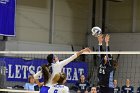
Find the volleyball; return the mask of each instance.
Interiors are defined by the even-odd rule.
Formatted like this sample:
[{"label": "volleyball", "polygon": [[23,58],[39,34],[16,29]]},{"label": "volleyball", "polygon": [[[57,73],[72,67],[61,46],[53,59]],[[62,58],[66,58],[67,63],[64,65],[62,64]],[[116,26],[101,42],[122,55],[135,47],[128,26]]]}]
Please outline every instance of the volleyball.
[{"label": "volleyball", "polygon": [[101,33],[102,35],[102,31],[100,27],[94,27],[90,30],[92,31],[92,35],[96,37],[100,35]]}]

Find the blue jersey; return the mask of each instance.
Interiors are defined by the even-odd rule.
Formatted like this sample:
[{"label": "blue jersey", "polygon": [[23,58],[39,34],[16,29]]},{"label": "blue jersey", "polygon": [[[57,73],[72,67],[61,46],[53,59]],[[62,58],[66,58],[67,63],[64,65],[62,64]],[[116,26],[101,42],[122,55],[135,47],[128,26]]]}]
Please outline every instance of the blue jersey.
[{"label": "blue jersey", "polygon": [[40,93],[48,93],[48,90],[51,88],[47,86],[42,86],[40,90]]},{"label": "blue jersey", "polygon": [[138,87],[137,92],[138,93],[140,93],[140,87]]},{"label": "blue jersey", "polygon": [[15,36],[15,14],[16,0],[0,0],[0,35],[9,36]]},{"label": "blue jersey", "polygon": [[127,87],[125,84],[122,88],[121,93],[134,93],[134,88],[131,86]]},{"label": "blue jersey", "polygon": [[76,83],[77,90],[78,90],[82,91],[80,92],[83,93],[87,90],[88,90],[90,85],[87,81],[83,82],[85,83],[79,82]]},{"label": "blue jersey", "polygon": [[118,87],[114,87],[114,93],[120,93],[120,87],[116,86]]}]

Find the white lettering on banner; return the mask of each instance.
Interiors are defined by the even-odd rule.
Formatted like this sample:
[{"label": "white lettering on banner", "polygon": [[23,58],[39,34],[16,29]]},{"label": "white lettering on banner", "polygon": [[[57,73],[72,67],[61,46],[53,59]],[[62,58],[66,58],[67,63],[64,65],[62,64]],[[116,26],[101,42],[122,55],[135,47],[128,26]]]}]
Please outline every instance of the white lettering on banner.
[{"label": "white lettering on banner", "polygon": [[36,73],[33,71],[35,71],[35,67],[34,66],[30,66],[29,68],[29,72],[33,75]]},{"label": "white lettering on banner", "polygon": [[70,68],[63,68],[63,70],[62,71],[67,74],[67,80],[72,80],[77,81],[78,80],[78,76],[82,75],[84,73],[84,69],[82,68],[72,68],[74,69]]},{"label": "white lettering on banner", "polygon": [[[22,78],[22,79],[26,79],[29,77],[26,75],[30,75],[28,73],[28,70],[30,74],[34,74],[37,72],[40,71],[41,67],[41,66],[36,67],[34,66],[18,65],[16,65],[8,64],[8,68],[6,69],[9,70],[5,73],[8,73],[8,78],[13,78],[17,79]],[[43,78],[42,77],[41,75],[39,79]],[[13,69],[13,65],[14,67],[16,69]],[[36,71],[35,73],[35,68],[36,70]],[[23,78],[22,76],[23,74]]]},{"label": "white lettering on banner", "polygon": [[75,67],[74,70],[73,79],[71,80],[78,80],[77,69]]},{"label": "white lettering on banner", "polygon": [[6,4],[10,1],[8,0],[0,0],[0,3],[5,4]]},{"label": "white lettering on banner", "polygon": [[[6,72],[8,76],[8,79],[21,79],[26,80],[27,79],[29,74],[34,74],[41,70],[41,66],[37,66],[29,65],[31,66],[26,65],[22,65],[8,64],[8,66],[6,70],[8,71]],[[65,73],[66,73],[67,77],[67,80],[72,81],[76,81],[80,78],[78,76],[82,75],[84,72],[84,68],[78,68],[64,67],[62,71]],[[40,75],[39,78],[40,80],[42,77],[42,75]]]},{"label": "white lettering on banner", "polygon": [[71,74],[72,68],[67,68],[67,80],[71,80]]},{"label": "white lettering on banner", "polygon": [[21,72],[20,74],[21,69],[21,65],[15,65],[16,67],[16,71],[15,75],[16,73],[15,78],[21,78]]},{"label": "white lettering on banner", "polygon": [[26,73],[28,69],[28,66],[24,65],[23,64],[22,69],[24,74],[23,75],[23,79],[27,79]]},{"label": "white lettering on banner", "polygon": [[8,74],[8,78],[14,78],[14,74],[12,72],[12,68],[11,70],[12,66],[10,63],[8,66],[9,67],[8,70],[9,68]]},{"label": "white lettering on banner", "polygon": [[84,73],[84,69],[83,68],[79,68],[79,70],[78,70],[80,74],[80,76]]}]

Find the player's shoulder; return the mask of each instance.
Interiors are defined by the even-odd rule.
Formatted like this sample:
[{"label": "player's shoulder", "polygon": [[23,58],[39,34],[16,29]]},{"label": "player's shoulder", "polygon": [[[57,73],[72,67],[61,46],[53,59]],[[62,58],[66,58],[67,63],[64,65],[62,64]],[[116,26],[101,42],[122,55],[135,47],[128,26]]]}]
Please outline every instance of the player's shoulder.
[{"label": "player's shoulder", "polygon": [[69,93],[69,88],[66,86],[65,85],[62,91],[64,93]]},{"label": "player's shoulder", "polygon": [[68,86],[62,85],[65,87],[63,88],[69,89]]},{"label": "player's shoulder", "polygon": [[54,88],[58,90],[60,92],[61,90],[61,93],[69,93],[69,88],[67,86],[63,85],[54,85]]}]

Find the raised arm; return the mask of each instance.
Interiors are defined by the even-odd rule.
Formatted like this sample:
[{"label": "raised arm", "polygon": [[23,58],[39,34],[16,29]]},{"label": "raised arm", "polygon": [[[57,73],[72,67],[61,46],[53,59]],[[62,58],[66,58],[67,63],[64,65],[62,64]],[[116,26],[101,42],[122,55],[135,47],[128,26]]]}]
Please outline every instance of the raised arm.
[{"label": "raised arm", "polygon": [[[106,34],[105,39],[106,47],[106,51],[110,51],[109,43],[110,39],[110,35]],[[112,58],[111,54],[106,54],[106,56],[110,59],[108,60],[112,60]]]},{"label": "raised arm", "polygon": [[[103,35],[101,35],[97,37],[98,41],[98,52],[103,51],[102,43],[103,41]],[[100,61],[103,59],[104,55],[98,54],[99,60]]]},{"label": "raised arm", "polygon": [[106,51],[110,51],[109,47],[110,35],[107,34],[105,37],[106,49]]},{"label": "raised arm", "polygon": [[88,48],[84,48],[86,49],[83,49],[76,53],[77,57],[81,55],[82,53],[86,52],[90,52],[92,51]]},{"label": "raised arm", "polygon": [[84,48],[86,49],[83,49],[76,53],[70,57],[64,60],[59,63],[61,67],[63,67],[68,64],[68,63],[72,61],[82,54],[82,53],[86,52],[90,52],[91,50],[88,48]]},{"label": "raised arm", "polygon": [[35,78],[33,79],[38,80],[40,75],[41,77],[42,75],[42,71],[40,71],[38,72],[32,76]]}]

